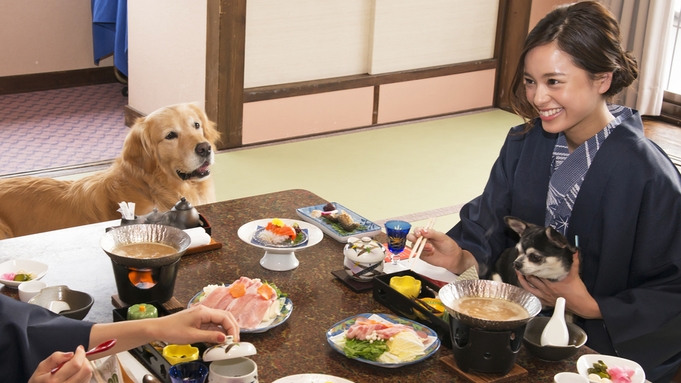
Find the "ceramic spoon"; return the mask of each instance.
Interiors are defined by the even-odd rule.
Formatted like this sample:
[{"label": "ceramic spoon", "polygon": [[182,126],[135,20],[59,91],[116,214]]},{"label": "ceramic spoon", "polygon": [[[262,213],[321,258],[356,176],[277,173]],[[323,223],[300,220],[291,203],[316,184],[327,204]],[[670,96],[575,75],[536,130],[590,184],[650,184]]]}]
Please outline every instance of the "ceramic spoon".
[{"label": "ceramic spoon", "polygon": [[569,334],[564,314],[565,308],[565,299],[562,297],[558,297],[556,301],[553,314],[551,318],[547,323],[541,335],[540,342],[542,346],[568,346]]},{"label": "ceramic spoon", "polygon": [[[86,352],[86,356],[94,355],[95,354],[108,350],[115,345],[117,340],[115,339],[111,339],[101,344]],[[51,370],[52,374],[56,373],[64,364],[62,364]]]}]

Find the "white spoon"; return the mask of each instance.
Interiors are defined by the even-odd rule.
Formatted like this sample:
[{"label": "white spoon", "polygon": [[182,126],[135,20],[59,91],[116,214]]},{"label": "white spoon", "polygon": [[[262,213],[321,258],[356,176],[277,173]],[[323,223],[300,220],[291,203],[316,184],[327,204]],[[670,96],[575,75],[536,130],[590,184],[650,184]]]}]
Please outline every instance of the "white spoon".
[{"label": "white spoon", "polygon": [[568,346],[569,334],[564,314],[565,310],[565,299],[562,297],[558,297],[556,301],[553,314],[551,318],[547,323],[541,335],[540,342],[542,346]]}]

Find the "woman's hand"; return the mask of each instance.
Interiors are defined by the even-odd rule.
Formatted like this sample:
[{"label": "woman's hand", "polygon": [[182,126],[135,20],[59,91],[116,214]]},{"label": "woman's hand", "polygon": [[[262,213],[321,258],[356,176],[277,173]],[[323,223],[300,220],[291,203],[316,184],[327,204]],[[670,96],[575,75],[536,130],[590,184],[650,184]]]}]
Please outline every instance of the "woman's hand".
[{"label": "woman's hand", "polygon": [[[56,352],[51,355],[40,363],[29,380],[29,383],[41,383],[46,382],[53,383],[62,382],[77,383],[81,382],[86,383],[90,382],[93,370],[92,366],[85,356],[85,351],[83,346],[79,346],[75,352]],[[56,373],[52,374],[51,371],[62,364],[64,364]]]},{"label": "woman's hand", "polygon": [[579,316],[586,319],[601,319],[602,317],[600,310],[597,303],[587,290],[579,275],[579,252],[573,253],[573,264],[567,276],[562,280],[558,282],[554,282],[544,279],[531,276],[525,276],[516,271],[521,286],[526,290],[538,297],[543,305],[553,307],[558,297],[563,297],[566,301],[566,308],[570,311]]},{"label": "woman's hand", "polygon": [[202,305],[198,305],[186,310],[181,311],[172,315],[159,318],[156,326],[160,331],[158,339],[171,343],[183,344],[200,342],[215,343],[222,343],[226,340],[225,333],[234,337],[234,341],[238,341],[240,330],[236,320],[232,314],[225,310],[212,309]]},{"label": "woman's hand", "polygon": [[422,228],[416,228],[408,235],[407,239],[415,243],[419,237],[427,238],[428,241],[423,248],[420,258],[426,262],[436,266],[442,267],[457,275],[462,273],[473,266],[478,266],[476,261],[470,252],[465,251],[450,237],[444,233],[432,229]]}]

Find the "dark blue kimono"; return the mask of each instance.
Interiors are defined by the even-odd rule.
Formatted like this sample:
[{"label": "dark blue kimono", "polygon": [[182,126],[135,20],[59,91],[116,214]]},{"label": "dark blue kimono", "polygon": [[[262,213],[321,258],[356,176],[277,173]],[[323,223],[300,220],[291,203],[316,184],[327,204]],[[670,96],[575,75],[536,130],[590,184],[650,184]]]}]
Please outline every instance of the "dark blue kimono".
[{"label": "dark blue kimono", "polygon": [[40,362],[56,351],[68,352],[75,351],[79,344],[88,349],[90,332],[93,323],[70,319],[51,312],[39,306],[21,302],[4,295],[0,294],[0,382],[27,382]]},{"label": "dark blue kimono", "polygon": [[[668,381],[681,362],[681,177],[677,169],[661,149],[645,137],[640,115],[636,112],[615,129],[599,150],[585,177],[572,211],[567,236],[572,243],[577,235],[582,253],[581,276],[588,290],[598,303],[603,316],[603,320],[585,320],[578,317],[578,323],[588,334],[588,346],[603,354],[617,355],[637,361],[644,369],[649,380]],[[516,240],[505,228],[502,217],[509,215],[543,226],[553,150],[557,135],[544,132],[538,119],[532,130],[522,135],[522,125],[512,129],[493,167],[483,194],[464,206],[460,213],[461,221],[447,233],[461,246],[473,254],[481,266],[481,273],[484,277],[503,250],[514,245]]]}]

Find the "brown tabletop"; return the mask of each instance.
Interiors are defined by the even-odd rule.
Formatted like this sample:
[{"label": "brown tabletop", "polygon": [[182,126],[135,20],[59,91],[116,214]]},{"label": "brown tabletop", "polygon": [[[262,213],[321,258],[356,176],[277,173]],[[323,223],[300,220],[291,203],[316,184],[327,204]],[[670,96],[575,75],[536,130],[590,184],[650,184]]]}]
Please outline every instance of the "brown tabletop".
[{"label": "brown tabletop", "polygon": [[[461,378],[441,362],[440,358],[452,355],[451,350],[443,346],[431,358],[419,363],[394,369],[377,367],[346,358],[328,345],[325,334],[335,323],[361,313],[391,313],[389,309],[374,300],[371,291],[357,293],[333,276],[331,272],[342,268],[343,260],[342,244],[326,236],[319,244],[295,252],[301,265],[290,271],[270,271],[260,266],[259,261],[265,251],[241,241],[236,233],[240,226],[251,221],[266,218],[298,218],[296,208],[326,203],[324,199],[305,190],[288,190],[280,192],[205,205],[196,207],[212,226],[212,237],[223,244],[221,249],[184,256],[180,262],[174,296],[182,304],[186,303],[207,284],[230,283],[242,276],[273,282],[288,294],[293,304],[293,312],[285,323],[264,333],[242,335],[242,341],[254,343],[258,353],[251,358],[258,364],[260,383],[267,383],[288,375],[308,373],[322,373],[341,377],[357,382],[464,382]],[[112,309],[111,296],[117,293],[110,260],[99,246],[99,239],[105,228],[117,224],[113,221],[0,241],[0,262],[18,258],[35,259],[49,264],[50,270],[43,280],[49,285],[64,284],[73,289],[86,291],[95,297],[95,304],[86,319],[98,322],[112,322]],[[565,371],[576,371],[575,362],[580,355],[593,352],[584,346],[574,358],[560,362],[544,362],[530,355],[522,347],[516,363],[529,371],[526,381],[541,382],[552,382],[554,373]],[[16,290],[3,287],[1,293],[16,297]]]}]

